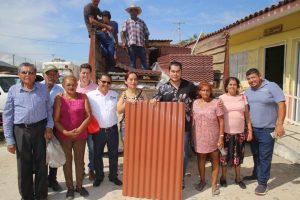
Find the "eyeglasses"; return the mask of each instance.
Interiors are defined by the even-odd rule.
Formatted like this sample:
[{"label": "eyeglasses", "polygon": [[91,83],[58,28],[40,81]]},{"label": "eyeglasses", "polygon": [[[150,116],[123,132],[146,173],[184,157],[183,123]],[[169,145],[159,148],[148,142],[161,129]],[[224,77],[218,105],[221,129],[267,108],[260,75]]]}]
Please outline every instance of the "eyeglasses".
[{"label": "eyeglasses", "polygon": [[110,81],[106,81],[100,80],[102,84],[106,84],[110,85],[112,83]]},{"label": "eyeglasses", "polygon": [[36,73],[32,71],[31,71],[21,71],[20,73],[24,75],[32,75]]}]

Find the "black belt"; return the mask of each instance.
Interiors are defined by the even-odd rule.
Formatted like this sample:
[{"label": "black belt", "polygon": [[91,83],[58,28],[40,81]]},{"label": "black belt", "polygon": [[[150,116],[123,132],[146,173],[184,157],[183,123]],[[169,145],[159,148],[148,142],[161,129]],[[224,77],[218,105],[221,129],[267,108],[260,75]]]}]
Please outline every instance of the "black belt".
[{"label": "black belt", "polygon": [[47,119],[46,118],[42,120],[34,123],[28,124],[23,124],[25,123],[21,124],[14,124],[17,126],[23,128],[31,128],[36,127],[42,124],[43,123],[47,122]]},{"label": "black belt", "polygon": [[105,128],[101,128],[101,130],[105,131],[103,132],[108,132],[117,127],[117,124],[114,125],[110,127]]}]

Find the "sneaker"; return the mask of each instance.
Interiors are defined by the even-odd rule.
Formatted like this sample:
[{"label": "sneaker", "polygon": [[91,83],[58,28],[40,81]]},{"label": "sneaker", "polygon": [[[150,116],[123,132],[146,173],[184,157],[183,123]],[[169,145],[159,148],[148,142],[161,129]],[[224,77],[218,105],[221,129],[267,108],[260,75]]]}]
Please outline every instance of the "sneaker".
[{"label": "sneaker", "polygon": [[115,185],[120,186],[123,184],[122,181],[117,178],[113,179],[109,179],[109,181],[114,183]]},{"label": "sneaker", "polygon": [[257,176],[253,174],[249,176],[246,176],[242,179],[246,181],[257,180]]},{"label": "sneaker", "polygon": [[262,185],[258,185],[255,190],[255,194],[258,195],[266,195],[267,191],[267,186]]},{"label": "sneaker", "polygon": [[207,182],[202,182],[200,181],[195,187],[195,189],[199,191],[203,191],[204,187],[205,189],[206,183]]},{"label": "sneaker", "polygon": [[74,194],[74,189],[68,189],[67,191],[66,198],[69,200],[74,199],[75,195]]},{"label": "sneaker", "polygon": [[88,197],[89,196],[89,192],[83,187],[79,188],[75,188],[77,189],[75,191],[80,194],[80,195],[84,197]]},{"label": "sneaker", "polygon": [[244,182],[242,181],[237,182],[237,180],[235,180],[235,184],[236,182],[237,186],[238,184],[241,189],[246,189],[246,186]]},{"label": "sneaker", "polygon": [[218,185],[214,186],[212,186],[212,194],[213,196],[218,195],[220,194],[220,190]]},{"label": "sneaker", "polygon": [[227,181],[225,180],[221,177],[220,180],[220,186],[225,187],[227,187]]},{"label": "sneaker", "polygon": [[93,170],[90,170],[88,174],[90,182],[91,180],[92,182],[95,178],[95,174]]},{"label": "sneaker", "polygon": [[62,191],[62,188],[56,180],[48,184],[48,187],[52,188],[52,190],[57,192],[58,191]]}]

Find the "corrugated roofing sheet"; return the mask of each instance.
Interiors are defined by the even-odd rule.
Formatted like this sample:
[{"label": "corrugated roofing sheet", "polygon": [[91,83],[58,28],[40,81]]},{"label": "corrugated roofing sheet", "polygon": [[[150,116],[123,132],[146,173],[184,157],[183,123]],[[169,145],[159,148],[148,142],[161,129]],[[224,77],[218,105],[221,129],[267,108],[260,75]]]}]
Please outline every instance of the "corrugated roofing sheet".
[{"label": "corrugated roofing sheet", "polygon": [[178,200],[182,199],[182,189],[183,153],[185,117],[185,111],[184,104],[179,102],[164,102],[153,104],[146,101],[135,104],[126,103],[125,112],[125,125],[124,152],[123,175],[123,195],[132,197],[156,199],[161,200]]}]

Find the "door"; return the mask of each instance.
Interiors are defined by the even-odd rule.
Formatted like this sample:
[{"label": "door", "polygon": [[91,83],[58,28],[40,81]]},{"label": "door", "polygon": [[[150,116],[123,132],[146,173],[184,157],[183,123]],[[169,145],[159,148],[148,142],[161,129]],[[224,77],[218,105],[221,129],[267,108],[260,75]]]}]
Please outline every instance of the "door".
[{"label": "door", "polygon": [[285,45],[279,45],[281,46],[277,46],[268,48],[265,49],[265,78],[270,81],[277,83],[282,90],[283,86],[284,68],[284,59]]},{"label": "door", "polygon": [[299,84],[300,78],[300,41],[298,44],[296,68],[295,69],[295,94],[293,112],[294,113],[293,117],[293,121],[300,123],[300,114],[299,110],[300,106],[300,82]]}]

